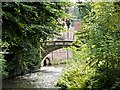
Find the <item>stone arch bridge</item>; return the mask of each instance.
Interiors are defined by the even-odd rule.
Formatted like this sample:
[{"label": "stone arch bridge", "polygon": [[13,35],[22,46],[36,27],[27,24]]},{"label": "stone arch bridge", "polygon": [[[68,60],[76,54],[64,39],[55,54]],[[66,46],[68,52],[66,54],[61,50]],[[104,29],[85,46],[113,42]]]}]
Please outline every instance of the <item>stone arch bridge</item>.
[{"label": "stone arch bridge", "polygon": [[69,46],[72,46],[73,45],[72,42],[75,41],[76,37],[75,36],[76,31],[72,28],[74,27],[69,28],[71,29],[66,29],[66,31],[63,31],[59,33],[60,34],[56,36],[49,41],[46,42],[44,47],[44,51],[42,51],[42,59],[44,59],[46,55],[47,55],[51,52],[58,49],[65,48]]},{"label": "stone arch bridge", "polygon": [[72,41],[73,43],[73,40],[60,40],[58,41],[50,41],[46,43],[44,50],[42,53],[42,59],[45,59],[43,58],[49,54],[49,53],[53,51],[61,48],[65,48],[69,46],[72,46],[73,45]]}]

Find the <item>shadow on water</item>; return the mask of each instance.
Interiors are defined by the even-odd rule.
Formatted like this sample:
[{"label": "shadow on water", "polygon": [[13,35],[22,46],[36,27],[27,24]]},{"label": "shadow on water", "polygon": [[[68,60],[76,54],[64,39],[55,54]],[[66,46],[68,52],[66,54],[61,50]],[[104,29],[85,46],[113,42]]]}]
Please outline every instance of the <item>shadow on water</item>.
[{"label": "shadow on water", "polygon": [[5,88],[54,88],[54,83],[56,83],[58,78],[61,74],[61,73],[65,67],[65,65],[57,65],[53,66],[49,66],[41,67],[42,68],[37,70],[37,71],[30,73],[27,74],[22,76],[19,76],[13,79],[3,80],[2,87]]}]

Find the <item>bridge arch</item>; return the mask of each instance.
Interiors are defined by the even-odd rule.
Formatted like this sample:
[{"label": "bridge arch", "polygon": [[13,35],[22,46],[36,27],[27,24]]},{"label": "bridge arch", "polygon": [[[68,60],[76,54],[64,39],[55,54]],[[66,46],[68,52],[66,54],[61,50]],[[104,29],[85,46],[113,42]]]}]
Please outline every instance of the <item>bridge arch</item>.
[{"label": "bridge arch", "polygon": [[42,62],[49,53],[58,49],[62,48],[66,48],[70,46],[81,47],[74,44],[73,43],[76,39],[75,33],[77,32],[73,29],[74,30],[69,29],[71,30],[67,30],[67,31],[62,33],[61,31],[59,38],[58,36],[54,36],[56,37],[50,39],[50,41],[47,41],[44,45],[44,49],[45,50],[41,51],[42,56],[41,54],[42,57],[41,60],[42,58],[41,62],[42,64]]},{"label": "bridge arch", "polygon": [[59,49],[66,48],[73,45],[72,42],[74,41],[54,41],[50,42],[46,43],[46,45],[44,51],[42,53],[42,60],[41,62],[42,64],[48,54],[54,51]]},{"label": "bridge arch", "polygon": [[[70,50],[64,49],[70,46],[65,46],[63,47],[55,48],[50,51],[51,52],[45,53],[45,55],[42,60],[41,62],[41,66],[44,66],[55,65],[59,63],[65,63],[65,60],[71,57],[72,57],[72,52]],[[46,64],[46,65],[43,64],[47,63]]]}]

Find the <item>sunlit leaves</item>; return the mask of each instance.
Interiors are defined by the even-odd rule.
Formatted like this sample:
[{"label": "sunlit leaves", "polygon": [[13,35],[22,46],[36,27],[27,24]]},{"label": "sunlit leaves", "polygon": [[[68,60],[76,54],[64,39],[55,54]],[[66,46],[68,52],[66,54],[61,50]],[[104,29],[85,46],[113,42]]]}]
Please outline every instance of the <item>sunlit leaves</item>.
[{"label": "sunlit leaves", "polygon": [[[70,85],[74,88],[78,88],[79,86],[76,85],[80,85],[80,88],[89,88],[99,90],[99,89],[103,89],[110,90],[119,88],[120,82],[119,77],[120,79],[120,60],[119,62],[120,57],[119,52],[120,54],[119,46],[120,48],[120,37],[119,39],[120,31],[119,33],[120,27],[120,10],[119,12],[120,7],[120,3],[118,1],[117,3],[113,2],[91,2],[89,3],[80,3],[79,7],[80,11],[80,13],[84,15],[81,20],[82,26],[81,30],[77,32],[76,36],[78,37],[76,41],[75,40],[74,45],[81,46],[78,48],[71,48],[73,52],[73,59],[72,59],[74,62],[71,61],[70,67],[67,68],[71,68],[66,72],[67,74],[66,78],[64,73],[62,77],[64,80],[60,80],[60,84],[63,85],[65,84],[69,89]],[[90,70],[92,72],[94,72],[91,74],[89,73],[82,76],[83,75],[78,74],[81,70],[84,73]],[[79,70],[77,71],[76,72],[76,68],[79,68]],[[70,78],[72,79],[70,80],[66,80],[66,79]],[[90,8],[87,8],[87,6],[90,6]],[[86,79],[84,78],[87,78],[87,81],[85,82]],[[71,78],[71,76],[72,76],[75,78]],[[78,73],[76,74],[72,74],[74,73]],[[82,11],[85,10],[85,12]],[[88,68],[88,69],[86,68],[87,66]],[[84,9],[89,9],[87,10]],[[82,77],[82,81],[81,79]],[[82,86],[81,84],[82,82]]]},{"label": "sunlit leaves", "polygon": [[[115,69],[114,65],[120,68],[119,65],[119,63],[115,61],[118,61],[119,57],[118,54],[119,52],[116,48],[119,47],[114,44],[118,41],[114,39],[116,39],[119,37],[114,37],[115,34],[115,36],[118,35],[112,32],[114,32],[119,30],[119,29],[115,27],[115,23],[116,25],[119,21],[120,20],[116,18],[120,17],[115,13],[113,12],[115,11],[113,3],[97,2],[93,2],[95,3],[91,3],[92,8],[90,13],[87,15],[89,16],[84,19],[84,26],[83,30],[87,32],[85,33],[88,33],[89,37],[79,37],[80,41],[81,39],[85,39],[87,44],[88,44],[92,53],[95,57],[97,61],[95,68],[97,68],[98,71],[104,69],[103,74],[100,74],[105,76],[109,78],[111,77],[110,75],[109,77],[110,71],[112,74],[112,70],[116,70],[116,67]],[[105,82],[104,81],[104,85],[101,84],[103,83],[99,81],[104,79],[104,76],[103,78],[98,75],[97,79],[100,86],[98,86],[102,88],[109,87],[112,83],[112,82],[107,85],[106,86],[106,82],[109,80],[107,78]],[[81,36],[84,36],[83,32],[82,34],[81,32]],[[94,44],[95,45],[94,49],[93,47],[91,48]],[[115,74],[113,76],[116,75],[118,78],[118,76],[119,75]],[[93,84],[96,85],[98,84]],[[93,59],[94,61],[94,58]],[[115,81],[115,78],[114,79]]]}]

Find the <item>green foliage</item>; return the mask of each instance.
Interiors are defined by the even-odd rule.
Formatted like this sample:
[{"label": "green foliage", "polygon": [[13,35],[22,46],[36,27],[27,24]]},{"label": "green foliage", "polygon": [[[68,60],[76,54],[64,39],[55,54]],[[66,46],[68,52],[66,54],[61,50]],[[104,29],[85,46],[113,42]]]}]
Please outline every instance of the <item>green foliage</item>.
[{"label": "green foliage", "polygon": [[[119,70],[120,66],[119,57],[119,44],[120,46],[119,39],[119,27],[119,17],[118,13],[115,13],[114,4],[112,3],[99,3],[95,2],[97,3],[91,3],[91,5],[93,8],[92,7],[91,12],[88,17],[86,17],[84,24],[87,24],[83,26],[86,34],[87,32],[87,35],[85,39],[89,46],[92,53],[95,57],[96,59],[93,58],[94,62],[95,61],[97,62],[93,65],[96,69],[96,74],[94,78],[91,80],[93,80],[92,83],[94,88],[100,88],[109,89],[116,80],[116,79],[120,77],[119,75],[120,71]],[[91,47],[94,45],[94,48]],[[80,36],[79,38],[81,38]]]},{"label": "green foliage", "polygon": [[84,45],[81,44],[81,48],[82,47],[80,51],[78,47],[78,49],[75,47],[71,47],[70,50],[71,50],[73,54],[73,57],[70,61],[68,65],[67,63],[67,67],[59,79],[58,83],[55,85],[60,87],[63,88],[77,88],[84,89],[91,88],[86,85],[89,85],[90,79],[91,78],[93,77],[95,73],[95,69],[89,66],[88,59],[89,61],[91,56],[92,57],[90,53],[90,51],[86,44]]},{"label": "green foliage", "polygon": [[[68,71],[64,72],[62,77],[61,78],[58,83],[59,86],[65,85],[68,88],[78,88],[84,88],[82,89],[88,88],[93,89],[100,90],[104,89],[109,90],[119,89],[120,81],[120,55],[119,57],[120,49],[120,40],[119,36],[120,34],[120,5],[119,3],[109,2],[93,2],[89,3],[86,3],[90,5],[91,9],[88,14],[84,17],[82,22],[81,20],[82,30],[78,31],[78,33],[76,34],[78,37],[77,41],[73,43],[76,45],[81,47],[77,49],[74,49],[74,55],[73,59],[75,62],[70,62],[74,64],[72,66],[71,64],[69,68],[73,68],[72,69],[68,69]],[[86,71],[91,70],[83,77],[79,72],[83,71],[84,72],[88,72]],[[83,64],[82,65],[83,66],[89,67],[89,69],[87,69],[84,67],[81,68],[81,65],[82,64],[77,64],[77,62],[81,63]],[[84,60],[85,63],[82,63]],[[86,52],[83,50],[87,50]],[[78,71],[76,71],[77,69],[78,67]],[[93,72],[92,74],[90,73]],[[69,79],[70,77],[70,81]]]},{"label": "green foliage", "polygon": [[68,2],[64,3],[60,2],[62,3],[51,2],[53,3],[47,2],[4,2],[6,3],[2,3],[3,17],[2,15],[3,23],[2,28],[3,32],[2,41],[3,39],[3,44],[5,44],[8,46],[3,48],[4,51],[12,52],[12,54],[6,55],[5,54],[5,58],[7,62],[7,66],[6,71],[10,72],[9,73],[9,76],[15,76],[17,75],[27,73],[25,72],[33,70],[37,67],[40,67],[41,58],[42,58],[41,54],[44,49],[44,41],[45,43],[48,39],[53,37],[55,33],[59,32],[63,28],[58,19],[61,18],[65,17],[67,15],[63,9],[62,7],[65,7],[70,4]]},{"label": "green foliage", "polygon": [[0,78],[2,75],[3,79],[5,76],[6,78],[8,74],[5,70],[6,66],[7,68],[6,62],[6,61],[7,60],[3,59],[3,55],[1,53],[0,55]]},{"label": "green foliage", "polygon": [[79,14],[78,18],[82,19],[81,20],[85,18],[83,17],[86,17],[89,13],[91,11],[91,7],[89,3],[88,1],[88,3],[82,2],[77,2],[77,5],[79,9]]}]

